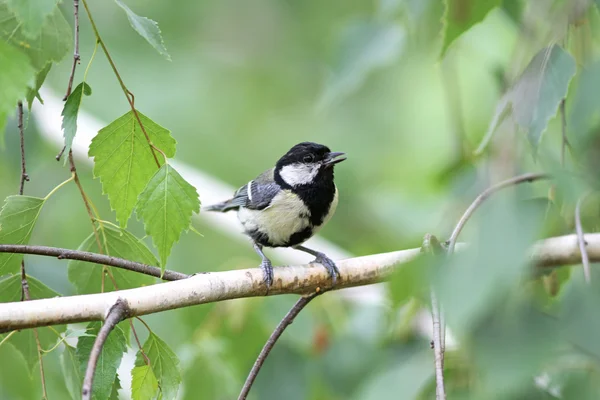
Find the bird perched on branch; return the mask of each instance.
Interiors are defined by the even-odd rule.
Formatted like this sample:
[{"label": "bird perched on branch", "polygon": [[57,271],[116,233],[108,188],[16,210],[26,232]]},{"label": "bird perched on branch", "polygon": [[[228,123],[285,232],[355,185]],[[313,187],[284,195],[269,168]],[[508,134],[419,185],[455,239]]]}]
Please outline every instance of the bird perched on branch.
[{"label": "bird perched on branch", "polygon": [[300,245],[312,236],[328,221],[335,211],[338,201],[338,193],[334,181],[334,165],[346,159],[343,152],[331,152],[329,148],[320,144],[309,142],[304,142],[294,146],[282,157],[277,162],[274,168],[266,171],[237,190],[231,199],[217,204],[204,207],[206,211],[226,212],[236,210],[245,232],[252,240],[256,251],[262,258],[261,267],[266,285],[270,287],[273,281],[272,263],[263,252],[263,247],[290,247],[316,256],[314,262],[322,264],[327,270],[334,285],[339,272],[335,263],[324,254]]}]

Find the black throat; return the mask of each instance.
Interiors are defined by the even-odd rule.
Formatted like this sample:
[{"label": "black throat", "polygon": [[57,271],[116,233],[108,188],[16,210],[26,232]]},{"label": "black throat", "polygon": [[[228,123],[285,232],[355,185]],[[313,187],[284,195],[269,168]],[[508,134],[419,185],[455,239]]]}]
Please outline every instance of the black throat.
[{"label": "black throat", "polygon": [[288,189],[298,196],[306,205],[310,212],[310,221],[313,226],[320,226],[329,212],[330,208],[335,196],[335,190],[333,166],[322,168],[311,183],[292,187],[283,180],[279,173],[279,168],[276,168],[274,178],[277,184],[283,189]]}]

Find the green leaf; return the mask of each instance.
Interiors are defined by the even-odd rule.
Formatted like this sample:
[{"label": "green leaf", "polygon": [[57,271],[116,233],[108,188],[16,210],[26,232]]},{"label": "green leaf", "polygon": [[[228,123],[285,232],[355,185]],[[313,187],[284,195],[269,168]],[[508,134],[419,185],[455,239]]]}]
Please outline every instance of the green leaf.
[{"label": "green leaf", "polygon": [[0,128],[0,144],[3,144],[4,130],[6,122],[7,116],[15,112],[18,100],[24,98],[27,92],[28,85],[32,82],[35,72],[30,63],[26,55],[2,41],[0,41],[0,89]]},{"label": "green leaf", "polygon": [[[28,365],[30,374],[39,361],[35,336],[33,329],[26,329],[12,335],[9,340],[22,355]],[[7,302],[19,302],[21,298],[22,287],[20,274],[16,274],[0,280],[0,303]],[[30,276],[27,276],[28,283],[31,299],[37,299],[50,298],[60,296],[60,294],[51,289],[38,280]],[[41,347],[44,349],[50,349],[56,343],[59,338],[50,328],[39,328],[37,329]],[[67,328],[63,325],[54,327],[58,332],[62,332]],[[0,335],[0,340],[4,336]]]},{"label": "green leaf", "polygon": [[39,90],[43,84],[52,66],[52,62],[48,62],[44,68],[37,72],[35,79],[35,83],[33,88],[29,88],[26,97],[28,105],[28,109],[31,110],[32,108],[33,102],[36,97],[43,105],[43,101],[39,93]]},{"label": "green leaf", "polygon": [[[63,116],[62,127],[65,139],[65,148],[64,153],[68,154],[71,148],[73,140],[76,134],[77,128],[77,118],[82,99],[84,94],[87,96],[91,95],[91,87],[85,82],[81,82],[70,94],[66,101],[61,115]],[[67,158],[65,156],[65,164]]]},{"label": "green leaf", "polygon": [[15,16],[7,7],[5,3],[0,3],[0,38],[17,48],[21,50],[30,57],[31,63],[36,70],[40,71],[45,68],[48,62],[60,62],[70,49],[72,41],[72,34],[70,26],[63,16],[59,8],[55,6],[54,10],[44,21],[41,28],[41,33],[36,37],[32,39],[26,36],[23,32],[23,27]]},{"label": "green leaf", "polygon": [[[120,365],[123,354],[126,350],[126,339],[121,329],[117,326],[108,336],[100,354],[95,372],[92,393],[92,399],[107,399],[111,394],[115,380],[117,376],[117,369]],[[86,336],[79,338],[76,353],[79,364],[80,375],[84,377],[92,347],[101,326],[101,322],[93,322],[88,325],[88,333],[95,335],[91,337]]]},{"label": "green leaf", "polygon": [[141,365],[133,368],[132,373],[132,381],[131,385],[132,397],[133,400],[141,400],[152,399],[156,396],[158,389],[158,382],[153,371],[149,365]]},{"label": "green leaf", "polygon": [[59,1],[60,0],[7,0],[6,3],[19,22],[22,34],[31,39],[37,38],[41,33],[45,19],[56,7]]},{"label": "green leaf", "polygon": [[445,0],[445,12],[443,18],[444,27],[443,28],[443,41],[441,55],[443,57],[451,43],[466,31],[474,25],[482,21],[490,11],[501,4],[501,0]]},{"label": "green leaf", "polygon": [[[152,332],[150,332],[148,337],[143,346],[143,350],[150,361],[150,365],[154,375],[159,382],[162,395],[167,400],[175,399],[181,382],[181,373],[179,367],[179,360],[175,354],[165,342]],[[138,368],[145,366],[145,361],[140,351],[138,351],[136,359],[134,371]]]},{"label": "green leaf", "polygon": [[122,389],[120,381],[118,374],[114,382],[109,400],[119,400],[119,390]]},{"label": "green leaf", "polygon": [[[151,177],[155,174],[157,167],[151,148],[132,111],[131,110],[99,131],[98,135],[92,140],[89,151],[89,156],[94,158],[94,176],[100,178],[103,186],[103,192],[108,195],[112,209],[116,210],[116,216],[122,228],[126,228],[128,220],[137,202],[138,195],[143,191]],[[162,127],[138,111],[140,119],[151,141],[169,157],[174,157],[176,142],[168,130]],[[159,163],[163,164],[163,158],[160,153],[156,153]]]},{"label": "green leaf", "polygon": [[64,350],[60,357],[60,363],[68,392],[73,400],[78,400],[81,398],[81,394],[83,377],[80,370],[79,363],[76,352],[77,349],[66,344]]},{"label": "green leaf", "polygon": [[[105,224],[99,233],[102,241],[103,253],[112,256],[139,262],[149,265],[156,266],[160,263],[143,242],[128,232]],[[102,266],[75,260],[70,260],[68,266],[68,279],[75,287],[77,293],[82,294],[97,293],[101,291],[102,273]],[[155,278],[147,275],[112,267],[106,267],[111,269],[119,290],[127,289],[154,284]],[[79,251],[100,252],[97,246],[95,235],[91,233],[79,247]],[[114,290],[112,283],[108,278],[105,283],[105,292]]]},{"label": "green leaf", "polygon": [[136,211],[139,219],[143,219],[146,233],[152,236],[154,244],[157,248],[160,256],[163,272],[173,244],[178,241],[182,231],[187,231],[190,225],[192,212],[199,213],[200,203],[196,189],[181,177],[178,172],[166,163],[154,176],[140,195]]},{"label": "green leaf", "polygon": [[354,92],[360,87],[370,74],[377,70],[393,63],[400,55],[404,46],[405,38],[405,33],[398,24],[369,21],[356,21],[349,24],[344,31],[338,46],[340,54],[338,58],[337,66],[327,84],[319,102],[319,107],[326,107],[333,103],[337,100]]},{"label": "green leaf", "polygon": [[[10,196],[5,199],[5,203],[0,213],[0,244],[15,244],[24,245],[28,244],[33,229],[45,200],[45,199],[27,196]],[[17,273],[20,268],[20,263],[23,258],[23,254],[0,253],[0,276],[3,275]]]},{"label": "green leaf", "polygon": [[124,10],[133,29],[137,32],[160,54],[170,61],[171,58],[164,44],[158,24],[154,21],[145,17],[139,16],[136,14],[127,6],[119,0],[115,0],[118,5]]},{"label": "green leaf", "polygon": [[529,140],[535,151],[540,142],[542,134],[546,128],[549,121],[556,113],[561,101],[565,98],[570,82],[576,71],[576,66],[573,57],[557,45],[553,45],[538,52],[512,87],[500,100],[489,128],[477,152],[481,152],[487,144],[499,124],[507,115],[511,114],[517,124],[527,132]]}]

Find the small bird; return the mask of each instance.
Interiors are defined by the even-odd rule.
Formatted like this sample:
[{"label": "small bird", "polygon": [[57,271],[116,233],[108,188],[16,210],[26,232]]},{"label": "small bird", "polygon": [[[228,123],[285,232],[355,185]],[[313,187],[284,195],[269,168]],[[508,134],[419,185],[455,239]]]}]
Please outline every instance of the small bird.
[{"label": "small bird", "polygon": [[252,239],[255,251],[259,254],[262,260],[260,267],[264,274],[264,280],[268,288],[272,285],[273,279],[272,263],[263,252],[263,247],[290,247],[310,254],[316,257],[314,261],[323,265],[327,270],[335,286],[339,272],[334,262],[324,254],[301,245],[318,231],[333,215],[338,203],[338,192],[334,182],[334,165],[346,159],[345,154],[341,152],[331,152],[327,146],[311,142],[303,142],[294,146],[278,160],[274,168],[269,169],[237,190],[231,199],[217,204],[204,207],[206,211],[226,212],[236,210],[245,233]]}]

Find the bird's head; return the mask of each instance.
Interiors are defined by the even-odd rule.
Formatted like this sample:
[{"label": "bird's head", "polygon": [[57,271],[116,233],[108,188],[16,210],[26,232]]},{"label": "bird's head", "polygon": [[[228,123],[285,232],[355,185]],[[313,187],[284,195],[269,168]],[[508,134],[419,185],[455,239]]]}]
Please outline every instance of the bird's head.
[{"label": "bird's head", "polygon": [[331,152],[327,146],[311,142],[304,142],[294,146],[282,157],[278,161],[275,168],[275,174],[284,184],[294,188],[301,186],[311,185],[321,181],[333,180],[333,168],[335,164],[345,160],[345,154],[341,152]]}]

